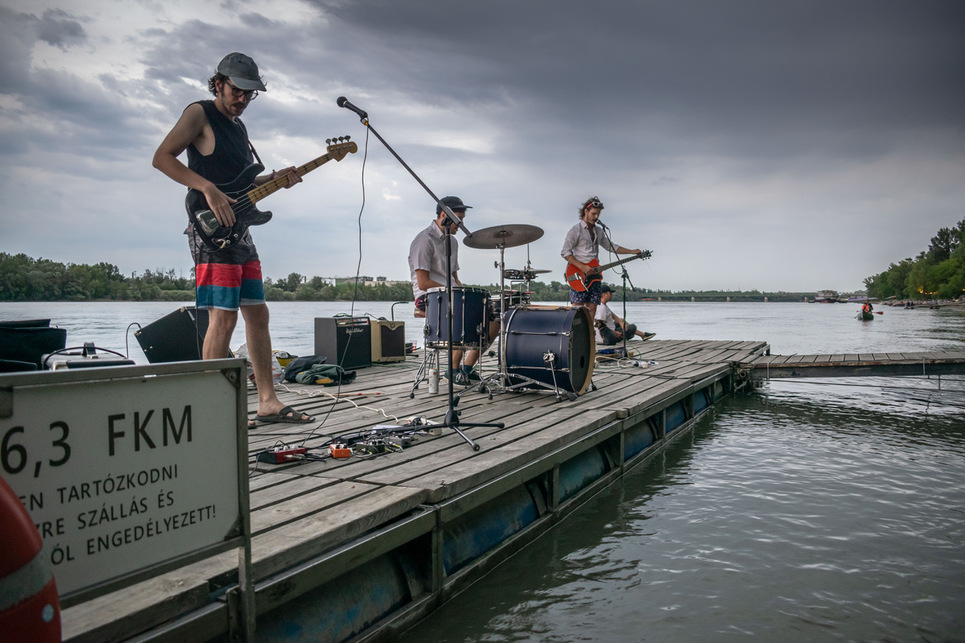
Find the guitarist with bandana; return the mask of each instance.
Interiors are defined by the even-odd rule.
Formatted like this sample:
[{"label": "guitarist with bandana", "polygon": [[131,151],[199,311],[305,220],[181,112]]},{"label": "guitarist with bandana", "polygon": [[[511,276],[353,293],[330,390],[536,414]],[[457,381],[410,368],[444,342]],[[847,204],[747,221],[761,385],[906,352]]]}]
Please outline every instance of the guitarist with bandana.
[{"label": "guitarist with bandana", "polygon": [[570,304],[587,307],[591,317],[595,318],[597,305],[601,303],[601,288],[602,282],[598,257],[600,247],[617,254],[643,255],[639,249],[628,249],[616,244],[612,244],[597,223],[604,206],[597,196],[593,196],[586,200],[579,209],[580,221],[569,230],[565,238],[561,254],[568,264],[566,276],[570,289]]},{"label": "guitarist with bandana", "polygon": [[[155,152],[153,165],[173,180],[201,193],[218,224],[229,227],[235,224],[234,200],[217,186],[230,182],[252,164],[256,156],[240,117],[257,95],[266,90],[255,62],[245,54],[234,52],[224,57],[207,84],[215,99],[190,104]],[[272,350],[260,261],[249,231],[229,247],[215,248],[203,243],[193,221],[186,232],[195,263],[197,308],[208,310],[208,326],[201,351],[204,360],[230,356],[229,344],[241,309],[246,324],[246,342],[258,393],[257,418],[263,421],[305,423],[313,421],[312,417],[294,410],[282,403],[275,392],[271,371]],[[277,175],[287,177],[287,188],[302,180],[293,167],[253,178],[256,187],[275,180]],[[177,159],[187,149],[187,166]]]}]

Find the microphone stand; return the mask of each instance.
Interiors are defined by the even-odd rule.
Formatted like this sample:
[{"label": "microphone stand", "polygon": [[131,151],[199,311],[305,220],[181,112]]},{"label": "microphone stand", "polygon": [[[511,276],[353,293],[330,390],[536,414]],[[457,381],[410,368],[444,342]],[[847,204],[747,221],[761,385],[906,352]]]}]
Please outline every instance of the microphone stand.
[{"label": "microphone stand", "polygon": [[361,123],[374,135],[430,196],[446,216],[443,227],[445,241],[446,263],[447,326],[448,332],[447,352],[448,358],[447,368],[448,374],[448,407],[442,427],[451,428],[471,446],[474,451],[479,451],[480,446],[465,434],[459,427],[478,426],[504,428],[504,423],[460,423],[459,412],[455,408],[457,402],[454,397],[454,380],[455,376],[452,372],[453,342],[453,320],[454,300],[452,288],[451,248],[452,238],[451,225],[455,225],[467,235],[471,234],[460,219],[448,206],[444,204],[405,162],[375,129],[369,122],[367,112],[360,110],[340,96],[336,104],[359,114]]},{"label": "microphone stand", "polygon": [[[625,264],[620,264],[622,281],[622,299],[623,325],[622,333],[623,353],[624,357],[628,357],[627,344],[627,327],[629,323],[627,320],[626,295],[627,291],[627,285],[629,282],[631,288],[634,288],[630,278]],[[597,224],[600,225],[612,248],[614,245],[609,233],[609,228],[602,224],[598,220]]]}]

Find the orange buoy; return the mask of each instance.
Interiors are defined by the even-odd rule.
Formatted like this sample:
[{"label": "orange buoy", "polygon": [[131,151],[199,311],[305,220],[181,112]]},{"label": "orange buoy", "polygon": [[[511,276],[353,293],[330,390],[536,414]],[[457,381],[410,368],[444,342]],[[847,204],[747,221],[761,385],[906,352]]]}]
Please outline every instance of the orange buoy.
[{"label": "orange buoy", "polygon": [[50,565],[43,548],[43,542],[29,514],[13,490],[4,479],[0,476],[0,638],[4,641],[61,642],[60,606],[57,589]]}]

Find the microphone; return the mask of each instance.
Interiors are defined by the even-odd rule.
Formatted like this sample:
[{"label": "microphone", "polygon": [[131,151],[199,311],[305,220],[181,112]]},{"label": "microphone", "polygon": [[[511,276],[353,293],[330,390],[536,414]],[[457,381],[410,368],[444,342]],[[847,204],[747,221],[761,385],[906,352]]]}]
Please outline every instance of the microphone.
[{"label": "microphone", "polygon": [[339,96],[336,102],[338,106],[344,108],[348,109],[354,112],[359,115],[362,120],[367,119],[368,116],[366,112],[349,102],[345,96]]},{"label": "microphone", "polygon": [[598,225],[603,229],[605,230],[609,228],[599,219],[596,221],[596,225]]}]

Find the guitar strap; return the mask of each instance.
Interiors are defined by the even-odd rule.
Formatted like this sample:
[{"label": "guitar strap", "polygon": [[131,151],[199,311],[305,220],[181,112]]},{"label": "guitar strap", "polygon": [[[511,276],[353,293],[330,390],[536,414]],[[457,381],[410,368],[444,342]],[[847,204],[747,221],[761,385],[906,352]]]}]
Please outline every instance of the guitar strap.
[{"label": "guitar strap", "polygon": [[260,165],[264,166],[258,154],[250,140],[250,139],[247,140],[250,150],[252,151],[253,155],[257,161]]}]

